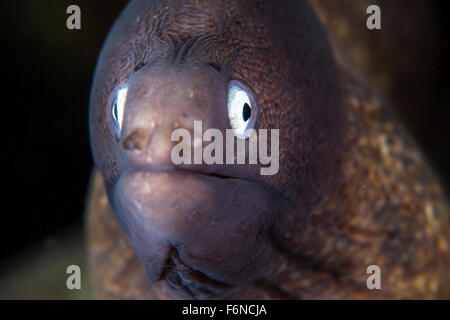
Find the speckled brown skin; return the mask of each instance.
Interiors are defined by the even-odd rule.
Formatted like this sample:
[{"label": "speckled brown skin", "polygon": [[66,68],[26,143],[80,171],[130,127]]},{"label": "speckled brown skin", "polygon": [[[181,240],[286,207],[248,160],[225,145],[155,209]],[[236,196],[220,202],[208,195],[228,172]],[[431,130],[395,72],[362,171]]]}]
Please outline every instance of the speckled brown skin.
[{"label": "speckled brown skin", "polygon": [[[432,4],[426,1],[418,0],[343,0],[339,1],[321,0],[309,0],[319,18],[330,34],[332,39],[336,44],[345,49],[345,54],[363,75],[367,77],[373,87],[379,90],[382,95],[388,99],[390,108],[397,112],[408,127],[415,133],[427,130],[427,124],[428,120],[422,109],[432,109],[440,103],[441,90],[438,82],[443,68],[441,64],[443,51],[441,47],[443,41],[437,23],[438,19],[434,19]],[[377,5],[381,8],[382,30],[368,30],[365,26],[368,15],[365,9],[370,5]]]},{"label": "speckled brown skin", "polygon": [[[99,298],[237,298],[241,299],[392,298],[446,298],[450,297],[449,258],[449,208],[439,184],[414,144],[366,82],[344,58],[346,53],[337,46],[328,47],[326,35],[309,7],[302,2],[280,6],[275,2],[246,1],[210,2],[187,1],[160,5],[155,1],[155,8],[143,8],[143,2],[128,8],[115,26],[103,50],[96,73],[91,101],[91,133],[95,160],[104,181],[95,172],[88,209],[89,253],[93,283]],[[267,203],[265,213],[248,209],[240,213],[250,221],[262,221],[257,243],[253,243],[253,229],[243,223],[221,239],[197,243],[195,249],[216,250],[214,255],[204,256],[196,272],[186,266],[184,259],[193,248],[182,246],[167,256],[170,273],[154,284],[150,282],[154,265],[146,261],[142,251],[146,242],[135,238],[141,231],[134,226],[122,231],[114,215],[127,222],[127,210],[112,210],[109,203],[115,203],[113,189],[129,163],[119,157],[121,143],[112,137],[105,117],[108,98],[115,86],[138,70],[145,70],[150,59],[165,59],[168,52],[161,42],[166,36],[178,38],[181,45],[193,37],[207,39],[184,63],[220,66],[220,75],[225,79],[241,79],[252,88],[258,101],[260,114],[256,128],[280,128],[280,174],[259,179],[257,183],[266,183],[278,193],[280,199]],[[233,243],[238,239],[242,248],[253,248],[256,253],[265,244],[265,261],[257,255],[243,256],[237,264],[228,264],[221,247],[239,251]],[[366,268],[372,264],[380,265],[382,273],[382,290],[368,290]],[[215,182],[210,192],[211,200],[218,209],[224,204],[216,195],[226,191],[222,182]],[[246,265],[253,274],[251,279],[242,276],[235,265]],[[178,275],[192,281],[181,285],[170,276]],[[211,279],[219,280],[225,286],[218,291],[217,284],[208,285]],[[258,194],[258,185],[249,186],[249,194]],[[246,172],[231,168],[238,177],[246,177]],[[186,232],[195,225],[186,224],[177,231]],[[141,79],[150,82],[151,73]],[[178,196],[164,198],[168,203]],[[150,196],[150,203],[161,201]],[[137,94],[132,101],[141,101]],[[149,245],[154,245],[149,234]],[[206,217],[217,213],[207,212]],[[254,220],[259,215],[265,219]],[[168,236],[165,243],[172,243]]]},{"label": "speckled brown skin", "polygon": [[[373,91],[364,85],[364,81],[350,71],[350,67],[341,62],[342,70],[342,81],[346,98],[347,114],[349,125],[344,143],[340,169],[335,173],[340,177],[311,212],[308,218],[308,231],[300,239],[292,236],[291,248],[295,248],[301,265],[303,260],[313,267],[307,271],[301,267],[289,274],[286,281],[280,280],[283,289],[305,298],[344,298],[421,299],[448,298],[450,293],[449,254],[449,207],[439,183],[415,145]],[[376,264],[382,269],[382,290],[369,293],[365,287],[366,273],[359,267],[365,265]],[[293,262],[297,257],[293,254]]]}]

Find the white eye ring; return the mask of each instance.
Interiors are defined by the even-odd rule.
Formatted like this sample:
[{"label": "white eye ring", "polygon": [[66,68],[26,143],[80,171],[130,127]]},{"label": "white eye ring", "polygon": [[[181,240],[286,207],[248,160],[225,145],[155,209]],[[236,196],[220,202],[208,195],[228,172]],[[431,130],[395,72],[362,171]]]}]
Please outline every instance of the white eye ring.
[{"label": "white eye ring", "polygon": [[117,91],[112,104],[111,109],[111,114],[116,130],[117,137],[119,137],[121,132],[124,114],[125,105],[127,94],[128,87],[123,87],[118,90]]},{"label": "white eye ring", "polygon": [[228,115],[232,129],[237,137],[243,139],[248,138],[250,135],[249,129],[253,129],[256,121],[257,113],[257,107],[256,102],[250,89],[246,85],[239,81],[235,80],[231,80],[229,85],[228,98]]}]

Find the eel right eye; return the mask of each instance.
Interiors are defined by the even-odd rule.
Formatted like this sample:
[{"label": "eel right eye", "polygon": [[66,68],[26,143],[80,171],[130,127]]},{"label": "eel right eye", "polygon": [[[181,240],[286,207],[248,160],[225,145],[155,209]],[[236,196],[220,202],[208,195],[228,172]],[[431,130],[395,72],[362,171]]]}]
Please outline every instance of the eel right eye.
[{"label": "eel right eye", "polygon": [[121,87],[117,92],[113,101],[111,109],[111,113],[116,130],[117,137],[119,137],[121,132],[125,105],[128,87]]}]

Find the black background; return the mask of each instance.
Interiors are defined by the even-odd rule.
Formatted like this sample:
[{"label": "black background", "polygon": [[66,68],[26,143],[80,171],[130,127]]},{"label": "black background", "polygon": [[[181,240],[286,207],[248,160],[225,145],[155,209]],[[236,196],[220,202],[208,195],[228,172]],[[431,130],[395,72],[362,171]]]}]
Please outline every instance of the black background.
[{"label": "black background", "polygon": [[[4,160],[2,180],[0,247],[0,264],[31,245],[42,241],[65,227],[82,222],[85,199],[89,176],[93,165],[89,143],[88,124],[88,107],[90,88],[97,57],[107,33],[126,1],[36,1],[3,1],[0,6],[2,66],[1,111],[0,123],[3,129],[1,155]],[[450,176],[449,137],[450,101],[432,109],[425,105],[420,111],[428,121],[415,134],[435,166],[441,178],[447,186]],[[449,24],[448,1],[429,1],[442,34],[441,49],[446,60],[439,64],[445,68],[442,72],[441,89],[450,93],[450,80],[448,75],[450,70]],[[82,30],[71,31],[66,28],[66,8],[71,4],[80,5],[82,13]]]},{"label": "black background", "polygon": [[[89,143],[88,122],[88,108],[90,89],[98,54],[109,29],[127,1],[36,1],[2,1],[1,7],[2,71],[3,84],[2,103],[4,129],[2,155],[6,163],[3,167],[3,185],[1,213],[0,260],[12,258],[17,253],[42,241],[70,225],[82,222],[85,199],[89,177],[93,164]],[[76,3],[81,9],[81,30],[67,30],[66,25],[66,7]]]}]

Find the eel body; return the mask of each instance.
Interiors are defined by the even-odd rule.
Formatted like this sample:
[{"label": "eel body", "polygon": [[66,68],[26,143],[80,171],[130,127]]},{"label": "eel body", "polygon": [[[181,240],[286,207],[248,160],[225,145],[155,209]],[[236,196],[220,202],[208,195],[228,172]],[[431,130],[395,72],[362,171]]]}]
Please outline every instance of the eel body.
[{"label": "eel body", "polygon": [[[333,6],[319,0],[303,1],[192,1],[132,1],[124,10],[111,30],[100,55],[92,89],[90,107],[90,134],[96,168],[92,176],[86,215],[91,278],[98,297],[112,299],[220,299],[425,299],[450,298],[450,256],[449,205],[438,179],[408,132],[402,126],[389,104],[401,101],[389,82],[390,69],[370,70],[370,60],[359,59],[370,47],[348,45],[348,34],[330,30],[339,22],[331,18]],[[171,161],[171,134],[176,127],[193,131],[193,122],[201,120],[205,128],[216,128],[223,133],[231,127],[227,115],[227,93],[236,81],[248,95],[257,113],[255,129],[279,129],[279,171],[272,175],[260,175],[261,164],[195,165],[175,166]],[[114,124],[114,102],[122,88],[128,88],[120,133]],[[381,290],[369,290],[367,267],[377,264],[381,271]]]}]

